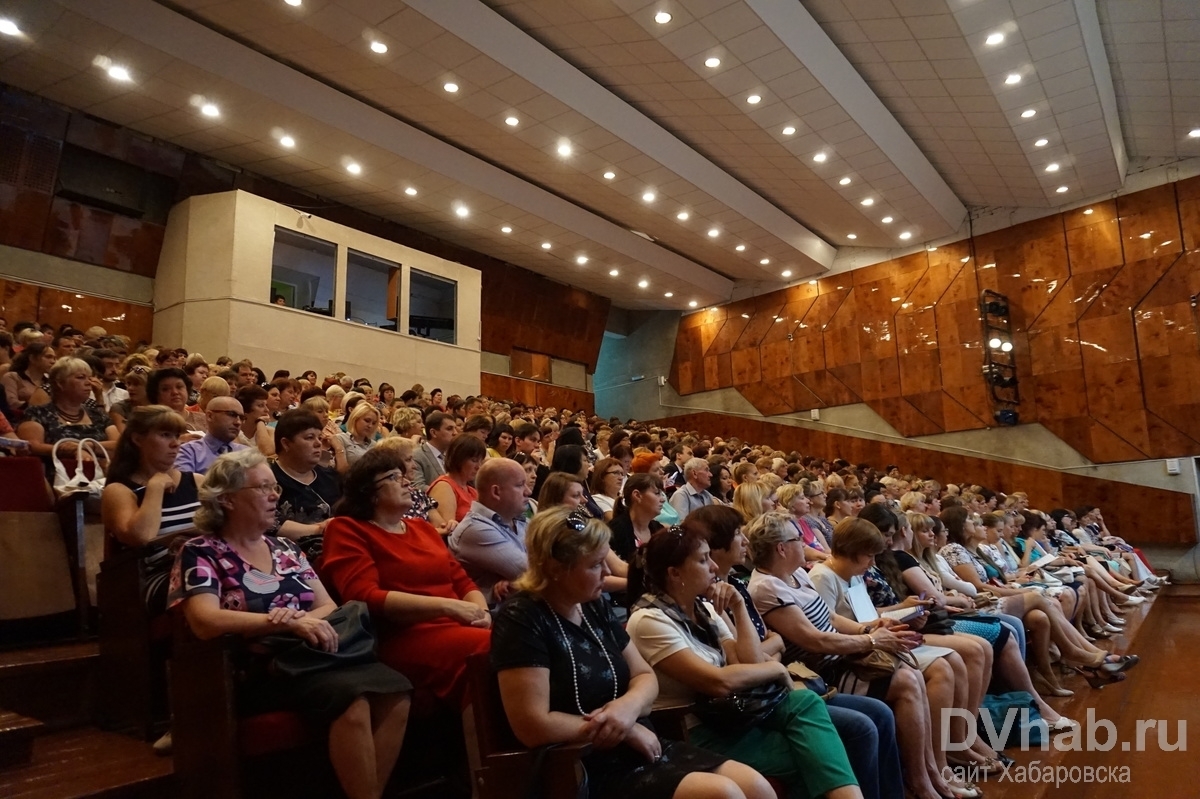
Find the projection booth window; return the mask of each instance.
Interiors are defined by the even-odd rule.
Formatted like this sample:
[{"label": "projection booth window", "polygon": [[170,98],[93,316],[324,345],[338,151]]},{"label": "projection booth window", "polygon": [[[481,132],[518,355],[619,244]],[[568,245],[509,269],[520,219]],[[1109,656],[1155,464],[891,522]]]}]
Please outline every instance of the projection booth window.
[{"label": "projection booth window", "polygon": [[336,262],[336,244],[281,228],[276,228],[272,260],[271,291],[270,302],[326,315],[332,317]]},{"label": "projection booth window", "polygon": [[387,330],[397,330],[396,320],[399,310],[400,264],[350,249],[347,258],[347,307],[346,318],[352,321]]},{"label": "projection booth window", "polygon": [[457,284],[453,281],[413,269],[410,274],[409,313],[409,334],[456,345]]}]

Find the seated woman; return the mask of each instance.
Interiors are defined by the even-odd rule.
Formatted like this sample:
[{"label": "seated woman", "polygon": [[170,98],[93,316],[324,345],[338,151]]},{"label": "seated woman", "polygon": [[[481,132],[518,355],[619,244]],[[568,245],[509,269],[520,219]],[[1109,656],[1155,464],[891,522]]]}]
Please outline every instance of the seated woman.
[{"label": "seated woman", "polygon": [[[338,648],[338,634],[325,618],[337,608],[305,557],[292,542],[266,534],[274,522],[279,487],[262,454],[246,448],[220,457],[207,473],[195,522],[204,535],[185,542],[171,571],[170,607],[180,606],[191,630],[202,640],[230,634],[248,639],[293,634],[313,647],[332,652]],[[402,746],[408,718],[410,682],[403,676],[378,662],[335,667],[300,677],[272,675],[269,656],[256,654],[251,644],[251,662],[238,686],[238,700],[248,712],[288,709],[329,725],[329,756],[342,789],[349,798],[379,799]]]},{"label": "seated woman", "polygon": [[811,511],[811,500],[806,494],[804,484],[788,484],[781,487],[777,492],[777,499],[781,510],[790,516],[791,524],[802,537],[807,563],[814,564],[827,560],[829,556],[828,545],[820,534],[815,531],[805,517]]},{"label": "seated woman", "polygon": [[487,457],[492,458],[502,458],[511,456],[514,444],[513,430],[510,424],[504,423],[496,423],[487,437]]},{"label": "seated woman", "polygon": [[193,519],[200,503],[198,490],[203,483],[204,475],[178,471],[174,465],[186,424],[172,409],[161,405],[137,407],[118,441],[101,498],[101,514],[105,530],[124,548],[140,550],[142,583],[146,604],[153,614],[166,608],[167,585],[174,557],[184,539],[177,534],[196,532]]},{"label": "seated woman", "polygon": [[378,625],[379,659],[408,676],[416,687],[428,689],[457,708],[466,701],[465,663],[469,655],[489,650],[491,620],[484,597],[450,553],[440,535],[428,523],[404,517],[411,507],[410,481],[400,457],[392,448],[372,448],[352,467],[347,477],[344,495],[326,529],[323,572],[342,599],[365,601]]},{"label": "seated woman", "polygon": [[697,703],[774,683],[786,687],[786,696],[769,716],[745,730],[723,730],[701,719],[689,729],[689,739],[698,746],[728,755],[766,775],[786,780],[794,794],[806,796],[862,797],[843,747],[820,696],[811,690],[795,690],[785,665],[763,654],[742,595],[729,584],[715,580],[716,565],[709,555],[709,546],[702,535],[679,527],[657,532],[644,547],[647,591],[635,604],[627,626],[628,635],[659,679],[660,687],[656,708]]},{"label": "seated woman", "polygon": [[[903,783],[897,746],[894,715],[885,703],[872,697],[835,693],[826,698],[827,711],[842,742],[864,797],[871,799],[879,797],[899,797],[903,795]],[[754,605],[743,579],[734,575],[734,570],[745,568],[748,541],[742,531],[743,521],[740,513],[730,507],[707,506],[691,513],[682,525],[684,529],[701,535],[710,545],[710,556],[716,565],[718,581],[728,584],[742,595],[747,613],[760,643],[760,649],[765,656],[778,660],[784,651],[784,641],[778,633],[768,629]]]},{"label": "seated woman", "polygon": [[[804,567],[804,553],[799,536],[781,513],[768,513],[751,522],[746,529],[754,569],[748,590],[765,623],[786,641],[784,661],[801,660],[839,690],[854,694],[863,694],[886,701],[894,711],[906,790],[923,799],[949,795],[974,798],[980,794],[970,786],[948,784],[943,778],[933,752],[929,701],[920,672],[903,665],[890,676],[869,682],[856,678],[846,657],[879,649],[894,653],[912,649],[918,641],[916,634],[885,619],[864,624],[833,612],[810,581]],[[947,667],[934,663],[935,675]]]},{"label": "seated woman", "polygon": [[[667,500],[661,480],[648,473],[640,473],[629,476],[615,508],[615,515],[609,524],[612,535],[611,542],[612,551],[627,564],[631,562],[637,550],[648,542],[653,534],[664,527],[656,519]],[[604,459],[600,463],[607,461],[616,462],[611,459]]]},{"label": "seated woman", "polygon": [[775,511],[776,505],[775,498],[769,487],[756,480],[752,482],[742,482],[735,490],[732,506],[740,512],[747,523],[766,513]]},{"label": "seated woman", "polygon": [[603,519],[603,512],[593,499],[587,488],[587,481],[591,465],[584,448],[580,445],[558,443],[555,447],[553,459],[550,468],[550,473],[563,473],[573,476],[584,489],[584,494],[581,508],[594,518]]},{"label": "seated woman", "polygon": [[[630,467],[629,475],[647,473],[659,479],[665,486],[666,474],[661,462],[662,457],[651,452],[644,452],[634,457]],[[665,526],[672,526],[680,523],[680,516],[678,511],[668,503],[664,503],[663,508],[656,519],[661,524]],[[661,445],[656,443],[654,451],[661,451]]]},{"label": "seated woman", "polygon": [[379,435],[379,413],[371,403],[363,401],[357,404],[351,412],[346,424],[347,432],[340,432],[330,441],[335,459],[336,468],[339,474],[345,474],[349,469],[375,442]]},{"label": "seated woman", "polygon": [[4,393],[6,414],[12,423],[18,424],[33,395],[41,389],[57,359],[56,353],[51,346],[40,340],[28,345],[13,360],[9,369],[0,379],[0,386]]},{"label": "seated woman", "polygon": [[989,591],[1000,598],[1000,609],[1005,613],[1022,619],[1030,633],[1032,655],[1038,673],[1050,688],[1060,688],[1052,667],[1049,652],[1051,640],[1059,647],[1063,663],[1070,665],[1080,671],[1094,687],[1101,687],[1107,682],[1125,679],[1123,672],[1138,662],[1135,656],[1110,655],[1092,645],[1065,619],[1057,602],[1048,600],[1036,591],[1005,585],[1000,571],[977,555],[978,545],[987,539],[982,524],[977,524],[964,507],[955,506],[943,510],[940,517],[947,529],[948,544],[940,551],[959,578],[971,584],[978,591]]},{"label": "seated woman", "polygon": [[833,526],[825,514],[825,509],[827,505],[827,498],[826,491],[819,479],[812,479],[804,483],[806,496],[810,498],[811,508],[804,518],[812,529],[823,538],[827,551],[833,534]]},{"label": "seated woman", "polygon": [[325,420],[310,411],[299,409],[283,413],[274,431],[277,459],[271,467],[282,490],[276,508],[277,526],[273,534],[296,541],[312,562],[320,563],[323,531],[332,514],[332,506],[342,496],[338,476],[332,468],[321,466]]},{"label": "seated woman", "polygon": [[621,494],[622,484],[625,480],[625,472],[618,460],[611,458],[602,458],[596,462],[589,479],[589,488],[594,501],[603,513],[603,520],[608,522],[613,519],[615,506]]},{"label": "seated woman", "polygon": [[[728,466],[723,461],[719,463],[710,463],[710,484],[707,490],[712,496],[715,504],[731,506],[734,491],[732,473]],[[679,479],[683,480],[682,474]]]},{"label": "seated woman", "polygon": [[461,521],[471,509],[471,505],[479,496],[472,482],[486,457],[486,446],[477,436],[465,434],[454,437],[444,455],[445,473],[433,480],[428,489],[429,496],[437,503],[438,508],[446,510],[446,516],[452,516],[454,523]]},{"label": "seated woman", "polygon": [[527,529],[529,569],[516,583],[517,593],[504,602],[497,613],[491,655],[508,721],[519,740],[529,748],[558,743],[591,742],[594,750],[584,758],[591,797],[641,799],[741,799],[769,799],[774,793],[763,777],[747,766],[687,744],[661,741],[641,719],[649,713],[658,691],[656,677],[601,598],[610,531],[602,522],[563,506],[538,512]]},{"label": "seated woman", "polygon": [[189,382],[186,374],[182,369],[174,367],[155,369],[149,376],[146,385],[146,397],[149,404],[169,407],[185,421],[188,431],[200,431],[201,435],[205,429],[204,424],[204,413],[194,414],[187,410],[188,386]]},{"label": "seated woman", "polygon": [[[427,522],[441,534],[446,535],[454,529],[455,521],[452,516],[448,520],[436,503],[424,490],[410,486],[412,505],[405,517]],[[413,456],[417,446],[413,440],[405,437],[392,436],[382,440],[375,446],[392,449],[397,452],[404,465],[406,474],[412,474],[418,467]]]},{"label": "seated woman", "polygon": [[[919,607],[922,601],[934,604],[933,600],[910,593],[900,577],[900,568],[890,547],[907,544],[908,527],[898,528],[890,510],[876,504],[877,510],[867,519],[869,508],[860,517],[844,519],[835,529],[833,556],[812,569],[810,576],[814,585],[835,613],[863,622],[874,622],[879,615],[875,608]],[[953,671],[952,698],[943,694],[940,699],[975,716],[992,675],[992,647],[982,638],[967,634],[939,634],[924,628],[925,619],[916,619],[909,626],[923,633],[924,644],[953,651],[943,657]],[[957,763],[973,765],[988,772],[998,771],[1000,766],[995,753],[980,736]],[[947,748],[942,738],[945,733],[938,724],[934,730],[934,753],[944,770]],[[952,741],[964,741],[967,730],[962,717],[954,717],[948,731]],[[874,579],[883,583],[868,593],[864,575],[872,570],[872,561],[880,566]],[[854,605],[850,595],[857,591],[861,600],[869,598],[874,605]],[[927,691],[933,701],[938,690],[927,679]],[[934,706],[930,713],[936,718],[942,718],[942,708]],[[891,585],[893,578],[899,591],[894,591]],[[920,663],[929,663],[928,659],[919,658]]]},{"label": "seated woman", "polygon": [[54,445],[61,440],[65,443],[58,449],[60,457],[76,458],[78,441],[89,438],[97,441],[108,451],[115,449],[118,433],[109,416],[95,403],[91,402],[93,369],[84,360],[76,358],[60,358],[49,371],[51,401],[47,404],[27,407],[16,430],[18,437],[28,442],[30,453],[45,459],[48,468]]},{"label": "seated woman", "polygon": [[[586,491],[583,481],[571,474],[554,470],[546,477],[537,501],[539,512],[555,507],[564,506],[571,510],[580,510],[587,514],[586,501]],[[627,589],[628,565],[611,548],[607,548],[607,569],[609,574],[603,579],[605,590],[619,595],[617,599],[623,599],[623,592]]]}]

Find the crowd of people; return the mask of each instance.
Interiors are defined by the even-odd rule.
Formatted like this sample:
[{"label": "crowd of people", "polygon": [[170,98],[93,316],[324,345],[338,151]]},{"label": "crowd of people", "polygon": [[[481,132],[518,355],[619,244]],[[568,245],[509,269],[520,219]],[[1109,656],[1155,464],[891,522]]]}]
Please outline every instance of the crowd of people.
[{"label": "crowd of people", "polygon": [[[585,740],[592,797],[770,797],[772,777],[793,796],[973,798],[982,792],[954,765],[993,775],[1012,761],[967,725],[994,686],[1028,692],[1050,735],[1077,729],[1049,700],[1072,695],[1060,676],[1075,670],[1095,689],[1124,679],[1139,659],[1098,645],[1122,629],[1125,615],[1163,585],[1132,546],[1108,529],[1100,508],[1034,510],[1020,490],[1007,495],[945,475],[921,476],[711,435],[478,396],[460,397],[415,385],[406,391],[343,374],[266,374],[252,363],[159,347],[138,347],[101,329],[48,331],[26,322],[0,334],[1,433],[13,454],[91,458],[77,443],[90,437],[109,452],[102,518],[115,545],[140,552],[145,600],[152,613],[177,609],[201,639],[233,632],[250,640],[242,681],[244,709],[290,708],[329,725],[329,759],[348,797],[380,797],[403,743],[414,689],[457,711],[466,704],[468,656],[489,651],[512,731],[528,747]],[[378,643],[373,656],[293,675],[272,667],[276,652],[253,643],[290,635],[332,655],[354,606],[370,616]],[[647,720],[652,709],[690,705],[688,743],[662,739]]]}]

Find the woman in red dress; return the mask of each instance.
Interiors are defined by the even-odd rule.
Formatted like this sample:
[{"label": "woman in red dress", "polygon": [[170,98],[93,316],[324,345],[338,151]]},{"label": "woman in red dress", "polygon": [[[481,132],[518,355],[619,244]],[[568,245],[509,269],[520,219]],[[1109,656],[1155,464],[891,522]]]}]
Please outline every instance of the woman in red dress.
[{"label": "woman in red dress", "polygon": [[403,461],[394,449],[378,447],[369,450],[350,468],[341,498],[325,531],[322,577],[333,585],[343,601],[364,600],[379,628],[379,659],[408,676],[416,688],[432,690],[440,699],[462,704],[465,696],[465,666],[468,655],[489,650],[491,620],[484,597],[449,551],[437,531],[426,522],[404,517],[412,501]]}]

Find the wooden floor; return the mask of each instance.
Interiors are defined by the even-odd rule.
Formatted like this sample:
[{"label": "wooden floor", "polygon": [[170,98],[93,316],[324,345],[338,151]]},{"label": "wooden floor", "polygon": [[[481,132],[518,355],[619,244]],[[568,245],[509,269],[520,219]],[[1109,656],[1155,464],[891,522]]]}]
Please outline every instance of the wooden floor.
[{"label": "wooden floor", "polygon": [[[1180,799],[1200,797],[1200,763],[1195,752],[1196,730],[1200,729],[1200,592],[1184,587],[1176,587],[1128,616],[1127,633],[1103,643],[1111,652],[1136,652],[1142,659],[1125,680],[1096,691],[1077,675],[1063,679],[1064,686],[1076,692],[1074,697],[1051,700],[1053,707],[1084,725],[1078,740],[1079,751],[1057,751],[1052,743],[1049,751],[1009,749],[1004,752],[1017,761],[1008,780],[998,781],[994,777],[982,786],[988,799],[1119,799]],[[1145,719],[1166,719],[1168,730],[1163,736],[1172,749],[1179,741],[1176,724],[1182,720],[1191,739],[1188,751],[1164,751],[1159,745],[1157,725],[1144,734],[1144,751],[1137,751],[1138,721]],[[1089,713],[1097,726],[1109,720],[1114,731],[1112,748],[1102,752],[1089,745],[1088,731]],[[1020,768],[1036,762],[1041,773],[1038,781],[1016,782]],[[1087,769],[1107,779],[1125,779],[1129,782],[1081,781]],[[1054,767],[1061,784],[1045,782],[1046,766]],[[1102,728],[1094,736],[1101,746],[1105,745],[1106,734]]]},{"label": "wooden floor", "polygon": [[35,741],[33,765],[0,772],[0,797],[7,799],[62,799],[78,797],[103,797],[107,799],[135,799],[171,796],[172,759],[155,755],[149,744],[124,735],[87,728],[78,728],[41,736]]}]

